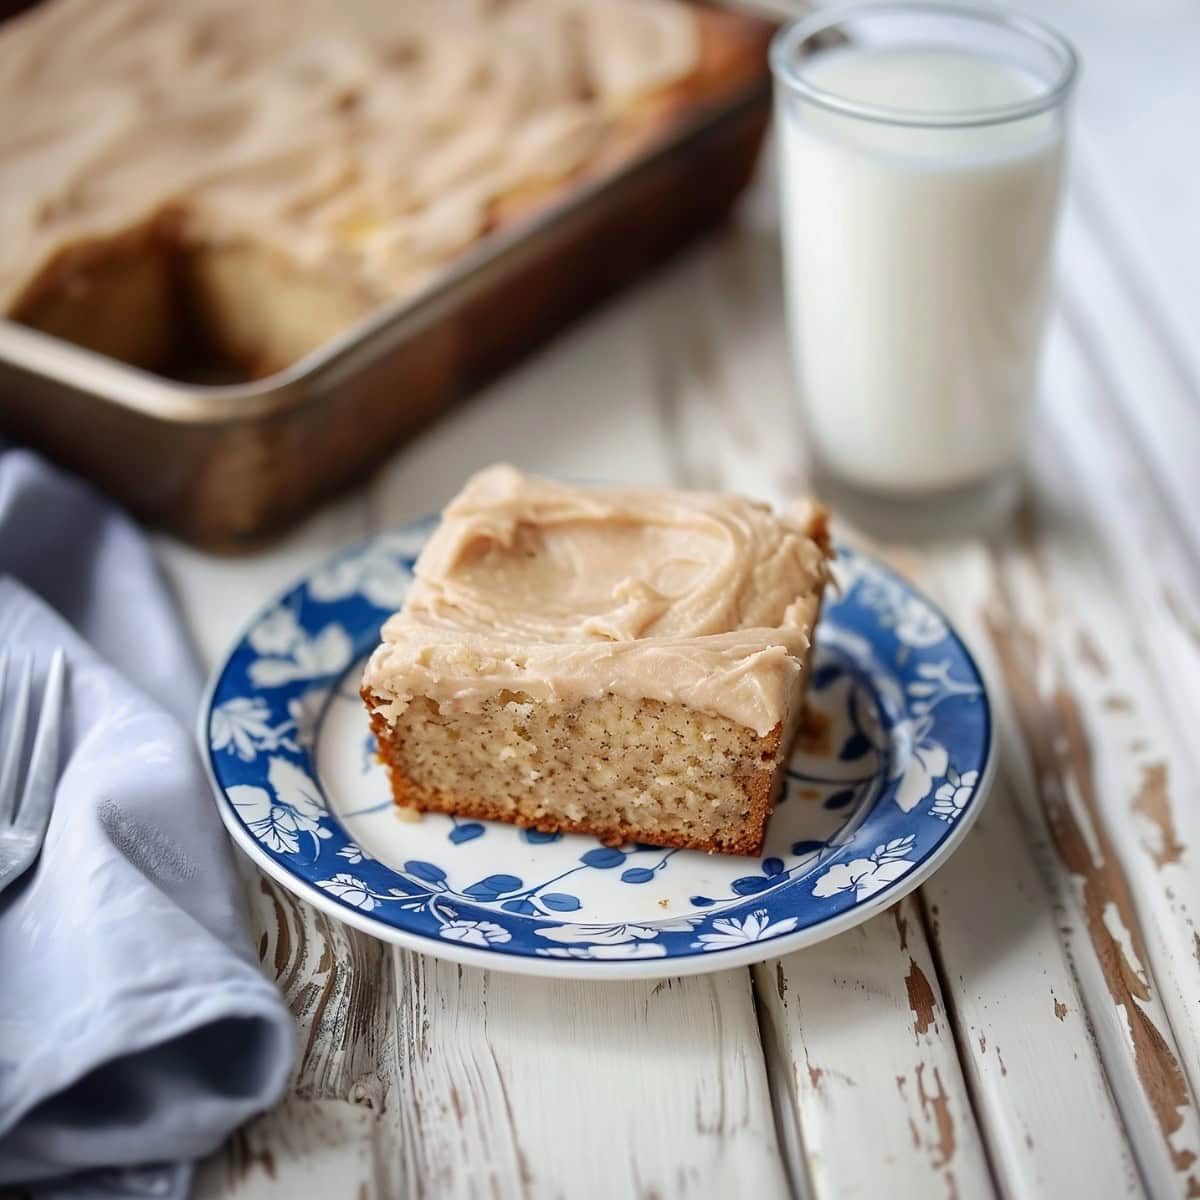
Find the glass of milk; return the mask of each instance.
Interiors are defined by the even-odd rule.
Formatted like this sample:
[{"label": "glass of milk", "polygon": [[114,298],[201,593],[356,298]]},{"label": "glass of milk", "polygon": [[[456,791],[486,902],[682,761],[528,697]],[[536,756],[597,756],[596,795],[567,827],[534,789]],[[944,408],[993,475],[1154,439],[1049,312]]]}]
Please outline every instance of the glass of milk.
[{"label": "glass of milk", "polygon": [[1029,434],[1063,168],[1067,105],[1076,73],[1076,55],[1065,40],[1038,22],[994,10],[898,2],[816,15],[785,28],[771,46],[782,179],[782,211],[789,332],[817,479],[835,499],[872,497],[944,516],[1005,507],[1012,499]]}]

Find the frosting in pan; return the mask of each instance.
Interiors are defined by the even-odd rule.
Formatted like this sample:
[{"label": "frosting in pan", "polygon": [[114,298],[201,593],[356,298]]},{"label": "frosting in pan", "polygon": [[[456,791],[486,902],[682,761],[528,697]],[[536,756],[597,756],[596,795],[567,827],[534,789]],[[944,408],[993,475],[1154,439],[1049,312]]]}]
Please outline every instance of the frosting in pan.
[{"label": "frosting in pan", "polygon": [[382,643],[368,663],[363,684],[398,712],[416,695],[467,711],[506,689],[542,701],[576,702],[606,694],[678,703],[735,721],[763,737],[787,719],[810,640],[827,571],[823,513],[816,509],[779,516],[766,506],[735,495],[624,487],[574,488],[526,476],[509,466],[494,466],[474,476],[448,508],[422,554],[404,608],[385,623]]},{"label": "frosting in pan", "polygon": [[358,284],[367,295],[398,295],[424,282],[440,265],[505,217],[504,204],[519,206],[608,152],[633,107],[687,76],[698,64],[699,40],[694,14],[672,0],[51,0],[0,27],[0,311],[11,311],[25,288],[57,253],[164,219],[201,244],[250,238]]}]

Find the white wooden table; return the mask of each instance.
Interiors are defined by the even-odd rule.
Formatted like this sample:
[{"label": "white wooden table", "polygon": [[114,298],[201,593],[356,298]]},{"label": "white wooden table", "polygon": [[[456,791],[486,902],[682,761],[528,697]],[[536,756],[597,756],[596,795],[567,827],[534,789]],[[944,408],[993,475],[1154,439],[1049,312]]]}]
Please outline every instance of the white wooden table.
[{"label": "white wooden table", "polygon": [[[1080,42],[1091,74],[1079,109],[1075,186],[1062,243],[1063,286],[1027,503],[1010,537],[883,551],[947,607],[987,669],[1000,715],[1003,768],[990,804],[962,849],[920,892],[870,923],[824,944],[751,969],[657,983],[586,985],[484,973],[386,947],[321,915],[246,868],[247,889],[263,968],[278,981],[297,1019],[300,1064],[288,1098],[237,1135],[201,1169],[199,1197],[865,1197],[1200,1196],[1200,773],[1200,301],[1200,250],[1200,180],[1171,172],[1163,130],[1200,112],[1195,5],[1156,0],[1132,19],[1117,0],[1056,0],[1051,16]],[[805,489],[803,442],[789,394],[770,165],[734,226],[510,375],[393,459],[383,473],[267,553],[230,562],[162,541],[161,554],[206,660],[213,663],[248,611],[329,551],[368,531],[440,507],[469,471],[500,458],[543,473],[737,489],[776,500]],[[1131,83],[1134,56],[1148,71]]]}]

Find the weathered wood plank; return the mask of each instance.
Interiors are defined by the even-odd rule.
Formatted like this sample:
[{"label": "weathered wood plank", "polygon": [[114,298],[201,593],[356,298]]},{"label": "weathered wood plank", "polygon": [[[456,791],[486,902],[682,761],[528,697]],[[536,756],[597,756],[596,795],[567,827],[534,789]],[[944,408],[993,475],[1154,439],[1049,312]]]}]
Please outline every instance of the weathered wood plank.
[{"label": "weathered wood plank", "polygon": [[[1142,1185],[1060,931],[1069,914],[1052,902],[1035,862],[1028,832],[1022,823],[1009,756],[1002,747],[1002,768],[987,808],[960,850],[922,887],[921,896],[977,1113],[986,1133],[992,1162],[1006,1196],[1022,1197],[1078,1195],[1142,1195]],[[991,557],[976,543],[944,549],[923,559],[922,580],[977,649],[986,639],[982,618],[995,586]],[[1003,681],[991,673],[990,689],[1003,702]],[[1070,1137],[1063,1135],[1064,1113],[1071,1114]]]},{"label": "weathered wood plank", "polygon": [[[1061,294],[1074,339],[1083,345],[1104,380],[1104,387],[1121,401],[1120,423],[1127,432],[1126,454],[1142,460],[1145,482],[1168,498],[1180,530],[1185,531],[1192,552],[1200,555],[1200,513],[1196,509],[1196,463],[1200,462],[1200,356],[1171,319],[1174,307],[1152,278],[1165,264],[1143,258],[1119,235],[1129,227],[1117,215],[1112,198],[1095,180],[1095,156],[1085,155],[1076,176],[1070,220],[1064,226],[1061,250],[1063,284]],[[1173,289],[1181,300],[1186,298],[1186,286]],[[1099,407],[1107,407],[1099,396]]]},{"label": "weathered wood plank", "polygon": [[486,973],[387,947],[316,912],[267,880],[255,879],[250,889],[261,958],[277,977],[296,1018],[301,1057],[291,1094],[281,1107],[250,1125],[203,1167],[197,1189],[198,1197],[289,1197],[305,1174],[337,1184],[335,1194],[374,1196],[697,1196],[732,1194],[742,1185],[767,1198],[790,1195],[775,1134],[749,976],[742,970],[682,980],[596,986]]},{"label": "weathered wood plank", "polygon": [[370,485],[367,502],[372,526],[379,528],[440,510],[471,472],[498,461],[508,461],[528,471],[576,481],[670,482],[674,455],[653,401],[652,368],[645,353],[649,291],[642,289],[626,297],[619,306],[605,308],[480,393],[384,464]]},{"label": "weathered wood plank", "polygon": [[[1078,703],[1079,719],[1096,763],[1097,803],[1112,834],[1115,852],[1128,879],[1134,908],[1146,933],[1146,950],[1195,1098],[1200,1092],[1200,966],[1197,918],[1200,908],[1200,812],[1193,801],[1200,763],[1190,725],[1195,715],[1178,707],[1193,667],[1184,649],[1178,652],[1173,673],[1165,675],[1150,647],[1169,637],[1179,626],[1144,618],[1143,589],[1162,580],[1151,560],[1141,566],[1146,573],[1132,590],[1125,585],[1129,573],[1092,544],[1060,536],[1036,560],[1039,568],[1030,574],[1030,590],[1053,596],[1056,606],[1046,628],[1060,648],[1061,670]],[[1067,503],[1090,504],[1090,494],[1108,481],[1063,470],[1074,452],[1065,446],[1057,457],[1058,496],[1049,498],[1061,523],[1069,521]],[[1158,546],[1163,554],[1170,533],[1162,530]]]},{"label": "weathered wood plank", "polygon": [[792,1164],[794,1173],[806,1173],[813,1196],[980,1197],[993,1194],[993,1186],[918,908],[910,897],[881,916],[834,939],[753,969],[761,1007],[773,1026],[771,1044],[782,1050],[782,1061],[772,1065],[784,1075],[793,1110],[779,1118],[797,1123],[806,1161]]},{"label": "weathered wood plank", "polygon": [[[652,289],[649,299],[653,316],[647,331],[647,352],[654,363],[655,399],[674,435],[674,480],[684,486],[733,490],[777,503],[793,500],[808,491],[802,451],[803,433],[787,369],[787,340],[782,318],[782,286],[777,241],[762,225],[764,217],[751,211],[729,224],[705,251],[695,253]],[[767,156],[764,188],[773,186],[773,161]]]},{"label": "weathered wood plank", "polygon": [[400,1200],[403,1194],[387,1188],[375,1161],[378,1117],[370,1108],[347,1101],[303,1099],[292,1095],[270,1113],[235,1132],[224,1151],[203,1163],[197,1172],[193,1194],[196,1200],[223,1197],[345,1197],[349,1200]]},{"label": "weathered wood plank", "polygon": [[976,646],[1003,682],[997,705],[1001,738],[1023,824],[1063,919],[1060,929],[1098,1042],[1104,1065],[1147,1187],[1154,1196],[1187,1195],[1197,1186],[1194,1174],[1197,1116],[1157,987],[1149,971],[1145,943],[1124,872],[1098,799],[1098,775],[1076,696],[1065,679],[1055,649],[1061,642],[1044,608],[1033,612],[1032,567],[1028,557],[1006,550],[998,577],[999,593],[981,618],[988,643]]},{"label": "weathered wood plank", "polygon": [[744,970],[679,980],[591,985],[488,973],[402,952],[397,954],[398,1007],[395,1048],[410,1158],[407,1164],[408,1192],[414,1196],[465,1197],[473,1195],[695,1197],[731,1195],[787,1196],[787,1185],[776,1143],[749,979]]},{"label": "weathered wood plank", "polygon": [[[1164,703],[1184,722],[1200,708],[1200,521],[1195,509],[1196,465],[1200,458],[1200,394],[1182,394],[1178,379],[1154,357],[1154,335],[1127,301],[1114,309],[1095,245],[1081,233],[1077,253],[1080,279],[1065,286],[1063,335],[1053,340],[1048,365],[1047,425],[1079,491],[1059,508],[1084,512],[1092,543],[1122,568],[1113,579],[1152,635],[1145,639],[1149,660],[1157,666]],[[1163,439],[1179,451],[1169,473],[1163,463]],[[1147,425],[1156,428],[1158,445],[1148,447],[1140,437]]]}]

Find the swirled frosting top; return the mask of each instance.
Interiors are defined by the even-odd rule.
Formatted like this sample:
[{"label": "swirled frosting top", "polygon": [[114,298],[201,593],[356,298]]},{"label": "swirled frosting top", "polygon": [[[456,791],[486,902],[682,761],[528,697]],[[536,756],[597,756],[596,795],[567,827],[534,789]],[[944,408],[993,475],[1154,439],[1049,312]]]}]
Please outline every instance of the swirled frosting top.
[{"label": "swirled frosting top", "polygon": [[818,610],[827,557],[823,513],[816,509],[780,516],[765,505],[734,495],[623,487],[577,488],[529,477],[508,466],[493,466],[472,477],[447,510],[416,564],[416,576],[403,609],[384,624],[382,643],[367,664],[363,685],[400,711],[415,695],[468,710],[505,689],[541,701],[574,702],[607,694],[685,704],[767,734],[787,718]]},{"label": "swirled frosting top", "polygon": [[335,268],[373,294],[395,295],[415,286],[489,227],[496,199],[568,177],[598,153],[631,104],[688,76],[699,59],[695,16],[675,0],[73,0],[50,0],[0,28],[0,310],[9,312],[31,280],[62,248],[114,236],[161,214],[176,216],[193,239],[254,237],[303,260]]}]

